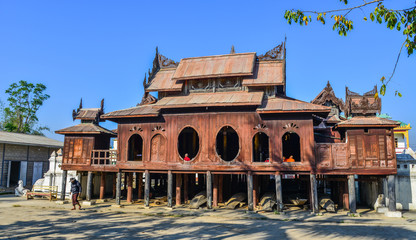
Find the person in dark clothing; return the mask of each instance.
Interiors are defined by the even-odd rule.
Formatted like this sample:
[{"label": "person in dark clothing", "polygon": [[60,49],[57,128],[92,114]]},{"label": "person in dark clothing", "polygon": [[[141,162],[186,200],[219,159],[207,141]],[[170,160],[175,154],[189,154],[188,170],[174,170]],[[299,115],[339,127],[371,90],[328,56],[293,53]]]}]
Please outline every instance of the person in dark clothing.
[{"label": "person in dark clothing", "polygon": [[70,179],[71,185],[72,202],[73,208],[70,210],[75,210],[77,205],[79,206],[79,210],[81,210],[81,206],[78,200],[78,197],[79,195],[82,191],[81,184],[74,178],[72,178]]}]

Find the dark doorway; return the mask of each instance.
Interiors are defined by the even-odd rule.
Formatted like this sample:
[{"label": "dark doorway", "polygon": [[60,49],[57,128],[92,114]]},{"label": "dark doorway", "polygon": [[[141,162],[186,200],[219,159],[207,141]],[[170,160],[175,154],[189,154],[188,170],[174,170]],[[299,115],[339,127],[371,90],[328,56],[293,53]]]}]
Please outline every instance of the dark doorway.
[{"label": "dark doorway", "polygon": [[198,154],[199,148],[199,137],[197,132],[191,127],[185,127],[180,133],[178,139],[178,150],[179,154],[183,159],[185,156],[186,153],[190,159],[192,159]]},{"label": "dark doorway", "polygon": [[143,145],[143,141],[140,135],[136,134],[135,134],[131,136],[128,143],[128,160],[131,161],[142,161]]},{"label": "dark doorway", "polygon": [[301,161],[300,154],[300,140],[299,135],[293,132],[287,132],[283,135],[282,139],[283,153],[283,161],[286,162],[299,162]]},{"label": "dark doorway", "polygon": [[257,132],[253,138],[252,144],[253,154],[253,162],[268,162],[269,160],[269,138],[266,134],[262,132]]},{"label": "dark doorway", "polygon": [[237,133],[233,128],[229,126],[224,126],[218,133],[216,139],[216,149],[217,153],[222,160],[226,161],[230,161],[234,160],[237,156],[239,152],[239,138]]},{"label": "dark doorway", "polygon": [[18,161],[11,161],[10,178],[10,187],[18,185],[18,183],[20,175],[20,162]]}]

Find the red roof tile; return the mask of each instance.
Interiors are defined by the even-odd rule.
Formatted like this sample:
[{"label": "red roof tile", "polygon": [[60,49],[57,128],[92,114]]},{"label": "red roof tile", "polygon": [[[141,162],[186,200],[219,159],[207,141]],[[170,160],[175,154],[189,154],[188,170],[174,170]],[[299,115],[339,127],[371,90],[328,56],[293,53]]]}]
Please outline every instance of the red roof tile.
[{"label": "red roof tile", "polygon": [[113,132],[98,125],[91,123],[82,123],[80,124],[55,131],[55,133],[62,134],[107,134],[111,135],[116,136],[117,134]]},{"label": "red roof tile", "polygon": [[283,61],[261,61],[257,62],[254,70],[254,75],[243,78],[242,84],[245,86],[267,86],[282,85],[284,84],[284,80],[283,76],[284,72],[283,65],[284,67]]},{"label": "red roof tile", "polygon": [[101,116],[104,119],[122,118],[133,117],[155,117],[159,115],[159,109],[157,108],[152,107],[154,104],[150,105],[143,105],[130,108],[126,109],[119,110],[107,113]]},{"label": "red roof tile", "polygon": [[267,99],[261,107],[257,109],[257,113],[276,113],[299,112],[313,112],[317,113],[320,112],[329,113],[332,109],[329,107],[323,106],[310,103],[286,97],[277,97],[275,98],[271,98]]},{"label": "red roof tile", "polygon": [[170,68],[168,69],[160,69],[156,74],[156,75],[152,80],[150,84],[151,85],[146,88],[146,91],[150,92],[155,91],[181,91],[182,89],[183,82],[179,81],[176,81],[172,80],[172,78],[176,70],[175,68]]},{"label": "red roof tile", "polygon": [[378,127],[376,126],[385,127],[396,127],[401,124],[399,122],[387,119],[374,116],[367,116],[369,117],[363,116],[356,116],[341,122],[336,125],[338,127],[361,127],[365,126]]}]

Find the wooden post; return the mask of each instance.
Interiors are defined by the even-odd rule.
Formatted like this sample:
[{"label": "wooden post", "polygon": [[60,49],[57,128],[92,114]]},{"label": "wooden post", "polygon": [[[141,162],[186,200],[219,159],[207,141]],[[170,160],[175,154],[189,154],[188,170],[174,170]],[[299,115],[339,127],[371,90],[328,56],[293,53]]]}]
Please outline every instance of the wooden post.
[{"label": "wooden post", "polygon": [[133,174],[131,173],[126,173],[127,175],[127,203],[132,203],[133,189]]},{"label": "wooden post", "polygon": [[138,199],[143,199],[143,173],[137,173],[136,177],[137,176],[138,176],[136,180],[137,182],[138,180],[137,186],[138,184]]},{"label": "wooden post", "polygon": [[148,170],[145,170],[145,188],[144,192],[145,196],[144,198],[145,202],[145,206],[148,207],[150,203],[150,174]]},{"label": "wooden post", "polygon": [[122,174],[120,170],[118,173],[117,171],[116,192],[116,205],[120,205],[121,201],[120,202],[121,194],[121,186]]},{"label": "wooden post", "polygon": [[259,183],[258,175],[254,175],[253,178],[253,207],[255,210],[257,207],[258,199]]},{"label": "wooden post", "polygon": [[388,189],[388,197],[389,201],[388,210],[392,212],[396,212],[396,202],[395,185],[395,175],[388,175],[387,179]]},{"label": "wooden post", "polygon": [[116,194],[117,189],[116,191],[117,187],[116,188],[117,184],[117,173],[114,173],[113,176],[113,197],[111,198],[115,199],[116,197],[117,192]]},{"label": "wooden post", "polygon": [[171,170],[169,170],[168,173],[168,187],[167,191],[168,197],[168,205],[166,206],[171,207],[172,207],[172,200],[173,184],[173,178]]},{"label": "wooden post", "polygon": [[206,192],[207,198],[207,207],[208,209],[212,209],[212,176],[210,171],[207,171],[206,176],[206,188],[207,194]]},{"label": "wooden post", "polygon": [[218,207],[218,181],[219,175],[214,175],[213,178],[213,207]]},{"label": "wooden post", "polygon": [[222,203],[223,201],[223,175],[221,175],[223,174],[219,175],[218,188],[219,186],[218,191],[218,202]]},{"label": "wooden post", "polygon": [[100,197],[98,198],[103,199],[104,199],[105,189],[105,172],[101,172],[100,179]]},{"label": "wooden post", "polygon": [[348,175],[348,184],[349,202],[349,208],[351,213],[356,213],[356,201],[355,184],[355,180],[354,175]]},{"label": "wooden post", "polygon": [[185,174],[182,176],[184,177],[183,182],[184,180],[184,200],[185,204],[187,203],[189,199],[188,200],[189,195],[188,190],[188,176],[189,175]]},{"label": "wooden post", "polygon": [[276,173],[275,176],[275,187],[276,195],[277,211],[280,212],[283,210],[283,203],[282,190],[281,177],[280,173]]},{"label": "wooden post", "polygon": [[319,211],[317,188],[316,174],[310,174],[311,193],[312,205],[312,209],[313,213],[318,213]]},{"label": "wooden post", "polygon": [[181,174],[176,174],[176,206],[180,206],[181,204],[181,189],[182,181]]},{"label": "wooden post", "polygon": [[67,178],[67,170],[63,170],[62,177],[61,193],[61,200],[64,201],[65,199],[66,188]]},{"label": "wooden post", "polygon": [[92,195],[92,189],[93,173],[90,171],[88,172],[87,185],[86,200],[89,201],[91,201]]},{"label": "wooden post", "polygon": [[253,211],[253,176],[250,170],[247,174],[247,189],[248,205],[248,209],[249,211]]}]

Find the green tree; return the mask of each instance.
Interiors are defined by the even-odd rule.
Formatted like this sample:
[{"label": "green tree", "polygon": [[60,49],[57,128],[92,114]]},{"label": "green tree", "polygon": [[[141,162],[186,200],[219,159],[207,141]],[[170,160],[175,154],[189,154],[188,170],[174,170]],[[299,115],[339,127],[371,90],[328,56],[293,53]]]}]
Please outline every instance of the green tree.
[{"label": "green tree", "polygon": [[46,90],[46,86],[40,83],[34,84],[22,80],[17,83],[13,83],[5,92],[8,96],[7,100],[8,106],[3,108],[3,113],[1,127],[4,131],[42,135],[42,130],[50,130],[46,127],[42,126],[37,126],[38,121],[37,112],[43,104],[50,96],[43,92]]},{"label": "green tree", "polygon": [[[347,15],[353,11],[361,10],[364,14],[363,8],[375,7],[368,16],[371,21],[381,24],[385,24],[388,29],[392,30],[396,30],[400,32],[404,35],[404,40],[400,48],[392,73],[387,80],[384,76],[379,80],[383,83],[380,88],[380,94],[384,96],[386,92],[387,86],[392,79],[394,75],[403,47],[406,47],[408,56],[412,55],[416,49],[416,1],[412,2],[410,7],[403,9],[394,9],[386,8],[384,4],[385,0],[375,0],[371,1],[364,1],[360,4],[340,9],[336,9],[323,11],[312,11],[296,10],[294,9],[286,11],[284,17],[290,25],[293,22],[307,26],[312,20],[312,15],[316,17],[317,21],[325,25],[329,16],[332,22],[332,30],[337,31],[340,36],[346,36],[349,31],[353,30],[353,22]],[[346,5],[348,5],[348,0],[338,0]],[[363,16],[363,22],[368,20],[367,16]],[[401,97],[401,95],[396,89],[395,94]]]}]

